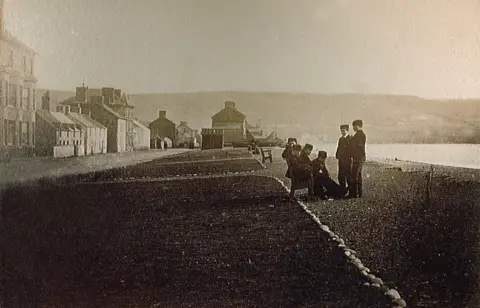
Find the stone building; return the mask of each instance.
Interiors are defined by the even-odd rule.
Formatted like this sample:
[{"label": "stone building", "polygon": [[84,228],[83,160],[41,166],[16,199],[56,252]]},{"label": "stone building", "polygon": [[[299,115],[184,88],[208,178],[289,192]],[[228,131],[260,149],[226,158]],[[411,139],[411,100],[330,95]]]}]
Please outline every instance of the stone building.
[{"label": "stone building", "polygon": [[4,27],[4,0],[0,0],[0,160],[7,157],[18,157],[31,156],[34,154],[35,138],[35,91],[37,80],[35,76],[34,66],[35,52],[9,33]]},{"label": "stone building", "polygon": [[151,132],[151,148],[158,149],[163,148],[163,143],[170,141],[171,145],[170,147],[176,147],[176,127],[175,123],[170,120],[166,117],[166,111],[160,109],[159,113],[159,117],[154,121],[149,124],[149,128]]}]

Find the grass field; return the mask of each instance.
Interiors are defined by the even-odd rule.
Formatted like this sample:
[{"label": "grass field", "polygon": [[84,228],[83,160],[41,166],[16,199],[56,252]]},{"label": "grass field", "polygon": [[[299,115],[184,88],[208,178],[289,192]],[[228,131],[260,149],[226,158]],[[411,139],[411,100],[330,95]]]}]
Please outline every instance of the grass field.
[{"label": "grass field", "polygon": [[[3,196],[1,241],[2,261],[1,269],[3,306],[9,307],[387,307],[387,300],[378,290],[364,287],[360,275],[354,267],[346,262],[341,250],[328,240],[315,223],[299,206],[286,201],[287,193],[278,182],[270,178],[250,175],[218,178],[178,180],[173,181],[94,183],[80,185],[72,178],[61,187],[54,184],[20,187],[6,192]],[[235,168],[236,161],[222,162],[224,169],[214,169],[218,172]]]}]

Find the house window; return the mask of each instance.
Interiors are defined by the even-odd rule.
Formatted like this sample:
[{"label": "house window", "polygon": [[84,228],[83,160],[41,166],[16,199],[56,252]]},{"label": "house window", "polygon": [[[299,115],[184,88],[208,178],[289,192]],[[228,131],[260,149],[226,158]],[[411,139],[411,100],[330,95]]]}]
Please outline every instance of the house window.
[{"label": "house window", "polygon": [[11,68],[13,68],[14,64],[14,56],[13,51],[10,50],[9,52],[8,65]]},{"label": "house window", "polygon": [[32,89],[32,104],[33,110],[36,110],[36,89]]},{"label": "house window", "polygon": [[15,139],[16,131],[16,125],[15,121],[8,120],[7,127],[7,136],[6,141],[7,139],[7,145],[15,145],[16,143]]},{"label": "house window", "polygon": [[23,144],[23,128],[22,121],[19,121],[18,124],[18,129],[19,133],[18,135],[19,139],[18,140],[18,144],[21,145]]},{"label": "house window", "polygon": [[31,106],[31,95],[32,89],[28,88],[27,90],[26,88],[26,101],[27,109],[32,109]]},{"label": "house window", "polygon": [[29,143],[29,122],[22,122],[22,127],[21,131],[22,135],[22,144],[28,145]]},{"label": "house window", "polygon": [[5,100],[4,97],[4,80],[2,79],[0,79],[0,105],[3,105]]},{"label": "house window", "polygon": [[32,123],[32,145],[35,145],[35,137],[36,139],[35,134],[35,123]]},{"label": "house window", "polygon": [[6,81],[5,84],[4,93],[5,91],[3,98],[5,103],[3,104],[8,105],[9,99],[9,88],[10,86],[8,81]]},{"label": "house window", "polygon": [[28,88],[23,87],[22,94],[23,107],[28,110],[29,108],[29,90]]},{"label": "house window", "polygon": [[23,85],[21,85],[19,86],[20,100],[20,108],[23,109],[24,103],[23,95],[24,89]]},{"label": "house window", "polygon": [[25,74],[27,71],[27,61],[26,56],[23,56],[22,61],[22,69]]},{"label": "house window", "polygon": [[5,119],[3,125],[4,125],[3,129],[4,135],[4,144],[6,145],[8,144],[7,139],[8,141],[8,120]]},{"label": "house window", "polygon": [[8,104],[9,106],[13,106],[15,107],[17,103],[17,85],[15,84],[9,84],[8,95]]}]

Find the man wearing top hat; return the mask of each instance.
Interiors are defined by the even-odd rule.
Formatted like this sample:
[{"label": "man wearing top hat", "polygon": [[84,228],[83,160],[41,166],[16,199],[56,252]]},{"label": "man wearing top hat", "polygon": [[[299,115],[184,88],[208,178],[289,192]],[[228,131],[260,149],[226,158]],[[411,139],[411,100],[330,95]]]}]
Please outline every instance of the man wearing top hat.
[{"label": "man wearing top hat", "polygon": [[352,126],[355,133],[350,140],[350,148],[352,159],[352,166],[350,174],[349,191],[348,197],[353,198],[357,198],[362,197],[363,193],[362,172],[363,165],[366,159],[366,150],[365,152],[366,136],[363,130],[363,120],[356,120],[352,122]]},{"label": "man wearing top hat", "polygon": [[348,182],[352,165],[352,159],[350,151],[350,144],[349,125],[340,125],[341,136],[338,141],[338,144],[335,157],[338,161],[338,181],[340,186],[344,189],[346,188],[347,180]]}]

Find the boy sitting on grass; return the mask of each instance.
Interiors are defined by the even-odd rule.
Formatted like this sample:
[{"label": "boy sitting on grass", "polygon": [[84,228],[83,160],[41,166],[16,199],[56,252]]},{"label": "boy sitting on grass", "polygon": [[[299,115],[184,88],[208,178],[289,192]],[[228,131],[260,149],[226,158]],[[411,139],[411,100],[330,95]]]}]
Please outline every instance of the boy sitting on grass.
[{"label": "boy sitting on grass", "polygon": [[338,199],[342,198],[347,194],[347,190],[343,188],[330,178],[330,175],[326,167],[325,163],[327,156],[327,152],[323,151],[318,151],[318,157],[312,161],[313,172],[314,178],[314,195],[324,200],[329,198]]}]

